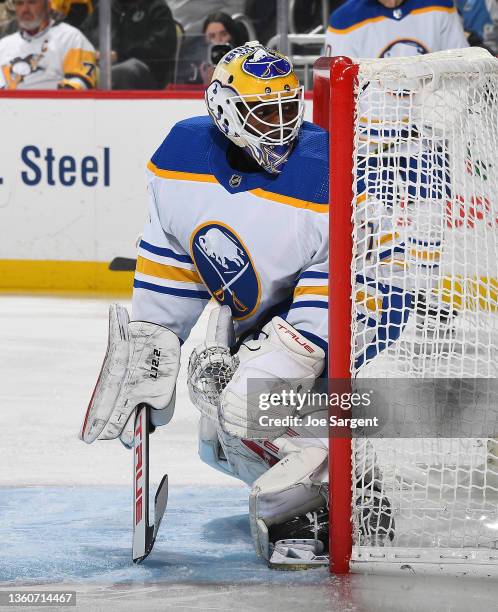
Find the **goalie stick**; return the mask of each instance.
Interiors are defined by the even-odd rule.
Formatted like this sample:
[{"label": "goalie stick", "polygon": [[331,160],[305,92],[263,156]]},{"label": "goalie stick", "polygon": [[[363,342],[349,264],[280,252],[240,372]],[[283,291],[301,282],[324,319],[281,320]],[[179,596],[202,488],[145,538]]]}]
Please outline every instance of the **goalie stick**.
[{"label": "goalie stick", "polygon": [[135,420],[133,454],[133,548],[132,555],[134,563],[140,563],[151,553],[166,508],[168,497],[168,478],[166,473],[163,477],[155,494],[154,515],[154,523],[149,525],[149,438],[150,428],[149,413],[151,408],[146,404],[139,404],[136,409]]},{"label": "goalie stick", "polygon": [[108,267],[110,271],[124,272],[131,271],[135,271],[136,267],[136,259],[121,257],[116,257],[110,262]]}]

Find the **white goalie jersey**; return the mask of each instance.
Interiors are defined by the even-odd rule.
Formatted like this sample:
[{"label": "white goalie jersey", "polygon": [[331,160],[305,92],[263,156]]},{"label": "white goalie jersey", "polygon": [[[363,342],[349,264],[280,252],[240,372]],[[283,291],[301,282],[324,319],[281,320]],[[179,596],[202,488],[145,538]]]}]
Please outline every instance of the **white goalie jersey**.
[{"label": "white goalie jersey", "polygon": [[[149,321],[168,327],[184,341],[209,300],[213,298],[220,304],[230,306],[237,336],[255,328],[259,329],[274,316],[281,315],[300,332],[327,352],[328,328],[328,136],[320,129],[305,122],[297,145],[282,173],[276,179],[264,172],[244,173],[231,170],[226,158],[227,141],[205,117],[178,123],[149,163],[150,215],[140,245],[134,284],[133,319]],[[360,324],[366,328],[362,359],[370,358],[399,335],[410,314],[410,288],[402,286],[406,251],[402,238],[387,221],[389,215],[379,215],[383,227],[364,227],[365,236],[357,240],[359,247],[368,251],[364,273],[356,278],[356,298],[364,306]],[[386,270],[385,277],[399,279],[400,285],[394,292],[384,285],[378,271]],[[373,206],[381,200],[366,195],[357,202],[359,215],[363,206]],[[376,236],[373,244],[368,236]]]}]

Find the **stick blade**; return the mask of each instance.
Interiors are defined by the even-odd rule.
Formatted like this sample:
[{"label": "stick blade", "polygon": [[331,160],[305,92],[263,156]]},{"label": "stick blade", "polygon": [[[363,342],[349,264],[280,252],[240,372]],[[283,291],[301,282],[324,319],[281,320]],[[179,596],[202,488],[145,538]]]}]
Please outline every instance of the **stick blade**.
[{"label": "stick blade", "polygon": [[166,473],[162,479],[156,492],[155,498],[154,521],[154,540],[155,540],[165,512],[168,500],[168,477]]},{"label": "stick blade", "polygon": [[162,479],[155,494],[154,517],[154,525],[148,525],[146,529],[144,547],[133,550],[133,562],[139,564],[145,560],[153,549],[158,532],[167,506],[168,496],[168,477],[166,473]]}]

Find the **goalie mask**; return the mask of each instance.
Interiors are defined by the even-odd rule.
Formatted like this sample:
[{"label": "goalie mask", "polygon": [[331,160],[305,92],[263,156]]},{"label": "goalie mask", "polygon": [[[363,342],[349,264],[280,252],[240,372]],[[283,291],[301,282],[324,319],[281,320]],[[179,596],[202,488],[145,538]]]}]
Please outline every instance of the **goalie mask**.
[{"label": "goalie mask", "polygon": [[280,173],[289,156],[303,121],[304,105],[304,89],[299,83],[290,60],[283,55],[267,48],[255,41],[229,51],[218,63],[205,96],[208,110],[215,124],[232,142],[246,150],[265,171],[274,174]]}]

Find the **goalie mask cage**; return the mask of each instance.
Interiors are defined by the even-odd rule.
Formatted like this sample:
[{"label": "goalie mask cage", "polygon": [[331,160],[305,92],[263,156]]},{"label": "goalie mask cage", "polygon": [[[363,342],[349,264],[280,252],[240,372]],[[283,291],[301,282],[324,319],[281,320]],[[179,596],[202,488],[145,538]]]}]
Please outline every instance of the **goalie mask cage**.
[{"label": "goalie mask cage", "polygon": [[[314,121],[330,132],[330,183],[329,376],[334,379],[377,378],[495,378],[498,370],[498,167],[498,61],[482,49],[463,49],[415,57],[352,61],[347,58],[320,58],[314,67]],[[489,438],[330,439],[330,552],[332,572],[364,571],[433,573],[498,575],[498,443],[489,431]],[[361,528],[362,518],[372,510],[372,490],[391,507],[393,539],[377,532],[382,520],[367,535]],[[393,287],[400,287],[407,298],[388,321],[399,328],[394,334],[378,332],[383,312],[397,309]]]}]

